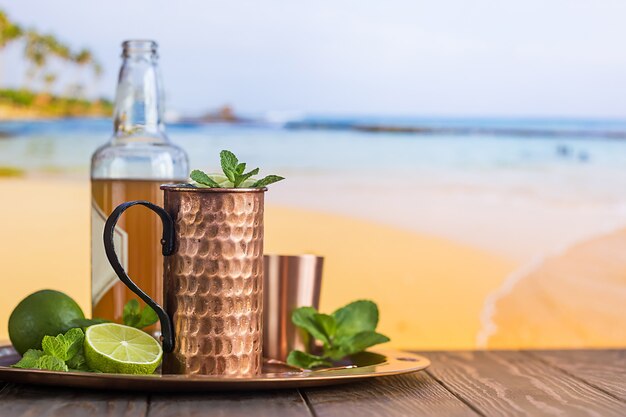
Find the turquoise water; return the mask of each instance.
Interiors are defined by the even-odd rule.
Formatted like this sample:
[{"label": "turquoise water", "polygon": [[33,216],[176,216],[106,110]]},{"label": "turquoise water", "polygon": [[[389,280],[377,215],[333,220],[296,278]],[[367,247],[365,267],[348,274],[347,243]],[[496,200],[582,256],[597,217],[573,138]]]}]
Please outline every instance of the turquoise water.
[{"label": "turquoise water", "polygon": [[[626,141],[593,136],[593,132],[626,132],[626,121],[577,121],[502,119],[419,119],[420,126],[467,126],[521,128],[546,130],[553,129],[592,132],[586,137],[568,137],[567,132],[557,137],[485,135],[428,135],[385,133],[373,133],[345,130],[290,130],[277,125],[251,126],[222,125],[186,126],[168,126],[168,133],[172,141],[186,149],[190,156],[192,166],[213,168],[218,150],[227,148],[237,153],[241,159],[274,171],[312,173],[345,172],[366,174],[373,169],[379,172],[416,174],[423,170],[479,170],[504,168],[520,170],[553,167],[579,168],[588,171],[590,167],[620,171],[626,170]],[[32,171],[86,172],[91,153],[109,138],[112,124],[107,120],[79,120],[0,123],[0,131],[6,136],[0,140],[0,165],[17,167]],[[363,118],[367,122],[393,123],[399,125],[416,124],[415,119]]]}]

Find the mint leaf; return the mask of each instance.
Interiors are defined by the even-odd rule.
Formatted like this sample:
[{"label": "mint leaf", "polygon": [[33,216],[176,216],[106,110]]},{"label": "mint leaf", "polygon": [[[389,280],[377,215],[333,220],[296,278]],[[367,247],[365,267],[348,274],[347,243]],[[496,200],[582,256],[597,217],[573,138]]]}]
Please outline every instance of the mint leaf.
[{"label": "mint leaf", "polygon": [[20,368],[24,369],[35,368],[40,357],[44,355],[44,351],[33,349],[27,350],[19,361],[11,366],[15,368]]},{"label": "mint leaf", "polygon": [[239,163],[237,157],[231,151],[225,150],[220,151],[220,159],[221,165],[223,170],[227,169],[232,171],[237,172],[237,168]]},{"label": "mint leaf", "polygon": [[331,343],[323,324],[319,323],[314,317],[319,313],[312,307],[301,307],[293,311],[292,316],[292,322],[297,326],[307,331],[315,338],[323,342],[324,346],[328,347]]},{"label": "mint leaf", "polygon": [[312,316],[314,321],[315,321],[317,325],[316,327],[322,330],[328,339],[328,340],[332,341],[332,340],[335,335],[337,327],[337,324],[335,320],[332,316],[325,314],[317,313]]},{"label": "mint leaf", "polygon": [[69,371],[68,367],[63,360],[57,357],[49,355],[42,355],[37,361],[35,368],[38,369],[56,371],[62,371],[66,372]]},{"label": "mint leaf", "polygon": [[374,331],[377,327],[379,315],[377,306],[374,302],[367,300],[358,300],[347,305],[335,311],[332,315],[335,319],[337,324],[337,329],[336,334],[337,338],[343,338],[351,336],[364,331]]},{"label": "mint leaf", "polygon": [[258,174],[259,170],[259,168],[255,168],[254,170],[249,171],[249,172],[238,177],[238,181],[237,186],[241,184],[249,178],[253,176],[254,175]]},{"label": "mint leaf", "polygon": [[26,369],[38,369],[56,371],[68,371],[69,369],[63,360],[57,357],[46,354],[42,351],[31,349],[24,353],[24,357],[11,367]]},{"label": "mint leaf", "polygon": [[157,314],[151,307],[146,305],[142,310],[139,301],[135,299],[130,299],[125,305],[123,311],[123,324],[140,329],[151,325],[155,323],[159,320]]},{"label": "mint leaf", "polygon": [[191,179],[199,184],[206,186],[210,188],[220,188],[220,185],[201,170],[193,170],[190,175]]},{"label": "mint leaf", "polygon": [[146,305],[143,309],[140,316],[139,321],[135,327],[142,329],[143,328],[151,325],[157,322],[159,318],[157,314],[150,306]]},{"label": "mint leaf", "polygon": [[223,171],[225,175],[231,183],[235,183],[237,179],[236,177],[237,173],[231,170],[223,170]]},{"label": "mint leaf", "polygon": [[75,371],[85,371],[87,372],[91,370],[87,364],[82,347],[79,352],[67,361],[66,363],[69,369]]},{"label": "mint leaf", "polygon": [[68,360],[78,353],[82,349],[84,337],[83,331],[79,328],[72,328],[64,334],[60,334],[54,337],[50,336],[44,336],[42,343],[42,347],[45,354],[51,356],[58,358],[64,362]]},{"label": "mint leaf", "polygon": [[335,360],[340,359],[345,356],[361,352],[372,346],[379,344],[388,342],[390,339],[386,336],[374,331],[363,331],[348,337],[337,339],[332,351],[328,353],[331,358]]},{"label": "mint leaf", "polygon": [[61,333],[57,337],[50,336],[44,336],[42,343],[42,347],[45,354],[51,356],[55,357],[63,361],[63,362],[69,359],[67,348],[64,337]]},{"label": "mint leaf", "polygon": [[322,357],[314,355],[297,350],[292,350],[289,354],[287,358],[287,362],[288,364],[299,368],[308,369],[321,366],[329,366],[333,365]]},{"label": "mint leaf", "polygon": [[238,164],[238,160],[236,156],[231,152],[227,150],[222,150],[220,153],[221,166],[224,173],[229,180],[234,183],[236,182],[236,177]]},{"label": "mint leaf", "polygon": [[123,319],[123,324],[128,326],[135,327],[139,323],[141,316],[140,303],[135,299],[130,299],[124,306],[123,310],[123,314],[122,321]]},{"label": "mint leaf", "polygon": [[81,328],[72,328],[66,332],[64,336],[65,340],[66,352],[67,359],[65,359],[66,361],[72,358],[80,352],[82,351],[84,342],[84,334]]},{"label": "mint leaf", "polygon": [[235,171],[239,174],[243,174],[243,171],[244,173],[246,167],[246,163],[239,163],[236,167]]},{"label": "mint leaf", "polygon": [[274,175],[269,175],[261,179],[256,181],[251,187],[254,188],[261,188],[273,183],[280,181],[284,179],[285,178],[280,176]]}]

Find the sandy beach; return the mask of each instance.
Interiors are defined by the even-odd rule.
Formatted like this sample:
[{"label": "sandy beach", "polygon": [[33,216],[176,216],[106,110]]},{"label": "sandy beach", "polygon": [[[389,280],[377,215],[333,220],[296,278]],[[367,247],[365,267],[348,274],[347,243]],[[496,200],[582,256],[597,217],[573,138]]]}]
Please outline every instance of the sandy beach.
[{"label": "sandy beach", "polygon": [[[503,227],[513,236],[516,229],[539,234],[552,211],[538,208],[531,212],[536,222],[522,223],[528,215],[511,224],[510,217],[520,215],[506,198],[497,202],[482,198],[466,199],[463,209],[464,224],[458,217],[459,206],[452,203],[459,196],[431,193],[415,186],[412,191],[388,200],[380,192],[377,199],[366,198],[372,191],[366,187],[320,187],[321,182],[309,184],[317,193],[303,193],[305,177],[291,185],[276,187],[268,196],[266,215],[266,253],[296,254],[313,253],[326,257],[322,294],[321,309],[328,312],[354,299],[367,298],[378,302],[381,312],[380,331],[392,337],[391,347],[420,349],[494,347],[618,346],[626,343],[626,335],[623,331],[623,306],[626,270],[625,252],[626,229],[566,249],[553,256],[529,258],[538,253],[553,253],[547,248],[574,238],[546,230],[534,246],[527,241],[518,245],[513,240],[497,243]],[[53,288],[66,292],[76,299],[88,315],[90,310],[89,223],[89,182],[85,179],[27,177],[0,180],[0,193],[4,195],[0,225],[2,231],[0,272],[5,288],[0,294],[0,321],[5,324],[12,309],[21,298],[38,289]],[[354,201],[366,201],[352,217],[347,216]],[[596,226],[590,221],[587,229],[580,225],[573,232],[583,235]],[[0,338],[7,338],[6,327],[1,326]],[[394,190],[391,186],[386,192],[390,196]]]},{"label": "sandy beach", "polygon": [[[266,216],[266,253],[315,253],[326,257],[322,297],[322,310],[329,311],[357,298],[371,298],[379,304],[381,311],[381,331],[390,335],[394,346],[403,347],[432,348],[442,347],[444,340],[448,346],[459,348],[471,346],[480,327],[479,316],[483,300],[514,267],[514,263],[478,250],[442,239],[408,232],[340,216],[269,205]],[[7,238],[0,242],[0,251],[3,255],[0,271],[5,287],[0,296],[0,322],[6,323],[11,310],[22,297],[41,288],[54,288],[70,294],[89,313],[89,184],[85,181],[68,180],[38,181],[30,179],[14,180],[0,180],[0,194],[12,196],[13,204],[3,203],[3,215],[0,219],[0,229]],[[7,338],[6,327],[1,327],[0,337]],[[442,298],[450,303],[442,306]]]}]

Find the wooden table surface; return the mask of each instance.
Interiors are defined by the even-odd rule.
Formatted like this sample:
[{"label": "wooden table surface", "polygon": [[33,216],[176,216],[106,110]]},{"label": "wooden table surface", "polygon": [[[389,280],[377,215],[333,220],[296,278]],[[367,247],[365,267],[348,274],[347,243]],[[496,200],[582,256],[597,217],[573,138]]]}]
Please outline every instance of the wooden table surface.
[{"label": "wooden table surface", "polygon": [[25,416],[92,416],[232,416],[271,417],[294,416],[310,417],[337,416],[582,416],[626,416],[626,350],[576,350],[571,351],[514,351],[420,352],[431,359],[433,365],[425,371],[406,376],[390,377],[349,385],[313,389],[240,393],[166,394],[102,392],[7,384],[0,391],[0,417]]}]

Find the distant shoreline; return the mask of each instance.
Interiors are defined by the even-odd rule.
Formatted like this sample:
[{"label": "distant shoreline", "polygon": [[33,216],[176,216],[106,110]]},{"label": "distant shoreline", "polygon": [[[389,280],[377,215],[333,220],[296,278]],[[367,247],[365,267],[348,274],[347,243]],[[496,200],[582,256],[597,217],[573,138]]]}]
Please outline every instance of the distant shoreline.
[{"label": "distant shoreline", "polygon": [[111,102],[105,99],[98,99],[92,100],[79,97],[62,96],[53,94],[25,89],[0,89],[0,120],[25,121],[53,119],[71,117],[106,117],[112,114],[113,106]]},{"label": "distant shoreline", "polygon": [[478,135],[501,136],[532,137],[574,137],[579,138],[598,137],[610,139],[626,139],[626,131],[602,131],[584,130],[550,129],[521,128],[462,126],[445,126],[440,127],[426,126],[402,126],[383,124],[370,124],[318,121],[294,121],[285,124],[285,128],[293,130],[348,130],[371,133],[390,133],[424,135],[446,135],[467,136]]},{"label": "distant shoreline", "polygon": [[81,113],[82,109],[76,110],[77,114],[72,113],[52,112],[36,108],[24,108],[8,105],[0,104],[0,121],[35,121],[58,120],[66,119],[70,118],[75,119],[88,119],[95,118],[110,117],[110,112],[98,110]]},{"label": "distant shoreline", "polygon": [[[173,127],[188,127],[218,125],[276,128],[297,131],[350,131],[374,134],[391,134],[421,136],[491,136],[551,139],[577,139],[594,138],[612,140],[626,140],[626,126],[620,125],[614,129],[605,126],[599,129],[589,128],[583,125],[546,127],[541,125],[529,126],[510,125],[506,126],[495,125],[472,123],[472,119],[459,123],[457,119],[452,123],[444,119],[438,121],[422,121],[418,120],[407,122],[386,122],[354,120],[337,120],[311,119],[295,120],[279,123],[263,118],[243,117],[232,113],[214,112],[201,117],[181,117],[171,121],[166,121],[167,125]],[[36,122],[108,118],[112,115],[97,111],[69,114],[52,114],[33,108],[8,106],[0,102],[0,123],[5,122]],[[0,131],[0,138],[13,136],[11,133]]]}]

